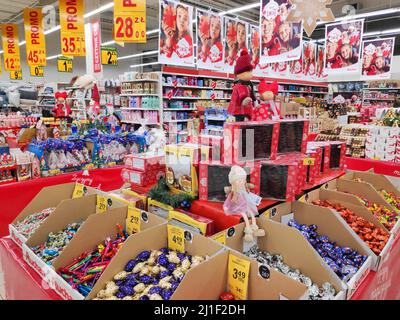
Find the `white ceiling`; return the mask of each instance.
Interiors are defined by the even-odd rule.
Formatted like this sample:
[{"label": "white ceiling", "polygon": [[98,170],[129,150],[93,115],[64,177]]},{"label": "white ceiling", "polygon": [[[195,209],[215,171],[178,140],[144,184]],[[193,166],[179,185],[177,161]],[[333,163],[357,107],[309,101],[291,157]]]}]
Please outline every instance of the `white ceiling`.
[{"label": "white ceiling", "polygon": [[11,19],[12,19],[16,16],[21,14],[21,13],[24,8],[32,6],[39,2],[40,1],[34,0],[0,0],[0,22],[6,22]]}]

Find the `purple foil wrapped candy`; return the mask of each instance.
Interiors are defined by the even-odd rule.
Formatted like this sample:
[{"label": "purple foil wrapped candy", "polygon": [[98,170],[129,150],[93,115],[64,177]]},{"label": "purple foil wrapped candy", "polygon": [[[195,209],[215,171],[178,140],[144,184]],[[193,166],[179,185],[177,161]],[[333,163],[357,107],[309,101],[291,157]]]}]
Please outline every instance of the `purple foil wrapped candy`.
[{"label": "purple foil wrapped candy", "polygon": [[177,267],[175,263],[169,263],[167,267],[168,270],[172,272],[177,268],[175,267]]},{"label": "purple foil wrapped candy", "polygon": [[169,253],[169,249],[167,248],[161,248],[160,251],[165,254],[168,254]]},{"label": "purple foil wrapped candy", "polygon": [[139,283],[133,279],[129,279],[131,280],[126,280],[124,285],[127,286],[134,287]]},{"label": "purple foil wrapped candy", "polygon": [[146,295],[144,295],[142,296],[138,299],[144,301],[145,300],[149,300],[149,297]]},{"label": "purple foil wrapped candy", "polygon": [[327,236],[319,236],[317,239],[319,242],[326,243],[330,240],[329,239]]},{"label": "purple foil wrapped candy", "polygon": [[171,273],[171,272],[167,270],[165,271],[163,271],[158,274],[158,277],[161,279],[166,277],[172,274]]},{"label": "purple foil wrapped candy", "polygon": [[161,287],[155,286],[157,287],[153,287],[149,290],[149,294],[157,294],[161,295],[161,294],[163,290]]},{"label": "purple foil wrapped candy", "polygon": [[131,272],[137,263],[138,261],[135,259],[130,260],[126,265],[125,268],[126,273],[127,272]]},{"label": "purple foil wrapped candy", "polygon": [[134,295],[135,293],[134,289],[133,288],[133,287],[128,286],[124,285],[119,288],[119,291],[125,294],[125,296],[128,295]]},{"label": "purple foil wrapped candy", "polygon": [[137,257],[138,260],[143,261],[147,260],[150,256],[150,251],[144,251],[140,253],[139,253]]},{"label": "purple foil wrapped candy", "polygon": [[120,299],[124,298],[126,295],[126,294],[121,291],[119,291],[116,293],[116,297]]},{"label": "purple foil wrapped candy", "polygon": [[126,281],[122,280],[119,280],[115,281],[115,282],[118,287],[120,287],[125,284],[123,283]]},{"label": "purple foil wrapped candy", "polygon": [[148,284],[152,282],[152,277],[148,276],[149,275],[144,275],[140,277],[139,278],[138,280],[143,283],[146,284]]},{"label": "purple foil wrapped candy", "polygon": [[181,261],[185,259],[186,258],[186,254],[182,253],[177,253],[177,255],[180,260]]},{"label": "purple foil wrapped candy", "polygon": [[164,266],[164,267],[168,265],[169,262],[167,256],[166,258],[166,254],[161,254],[157,259],[157,263],[162,266]]},{"label": "purple foil wrapped candy", "polygon": [[173,291],[169,289],[168,290],[164,290],[161,294],[161,296],[162,296],[164,300],[170,300],[171,297],[173,293]]}]

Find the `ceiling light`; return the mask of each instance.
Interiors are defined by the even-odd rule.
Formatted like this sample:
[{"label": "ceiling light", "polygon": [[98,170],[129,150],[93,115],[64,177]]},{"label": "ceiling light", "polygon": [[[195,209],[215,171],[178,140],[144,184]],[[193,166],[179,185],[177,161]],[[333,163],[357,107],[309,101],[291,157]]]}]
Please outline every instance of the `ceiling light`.
[{"label": "ceiling light", "polygon": [[225,11],[219,13],[219,16],[221,16],[229,14],[234,14],[234,13],[243,11],[248,10],[259,7],[260,5],[259,1],[258,3],[255,3],[247,5],[237,8]]},{"label": "ceiling light", "polygon": [[107,10],[113,7],[114,7],[114,2],[110,2],[100,7],[99,8],[87,13],[88,14],[84,14],[84,18],[88,18],[92,16]]},{"label": "ceiling light", "polygon": [[130,68],[133,68],[146,66],[160,64],[159,62],[151,62],[153,63],[148,63],[135,65],[131,65]]},{"label": "ceiling light", "polygon": [[144,56],[153,55],[158,53],[158,50],[153,50],[155,51],[150,51],[137,54],[130,55],[126,56],[119,57],[118,60],[123,60],[131,58],[135,58]]},{"label": "ceiling light", "polygon": [[57,58],[63,55],[59,54],[58,55],[50,56],[45,59],[48,60],[52,60]]}]

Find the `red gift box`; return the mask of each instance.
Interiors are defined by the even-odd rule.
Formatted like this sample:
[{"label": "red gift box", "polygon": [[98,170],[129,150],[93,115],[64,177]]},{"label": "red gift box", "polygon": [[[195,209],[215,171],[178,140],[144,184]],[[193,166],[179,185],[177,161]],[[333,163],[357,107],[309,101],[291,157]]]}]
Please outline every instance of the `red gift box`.
[{"label": "red gift box", "polygon": [[152,170],[165,169],[165,155],[160,155],[140,154],[131,154],[124,157],[124,162],[126,167],[130,169],[141,171],[145,172],[146,171]]},{"label": "red gift box", "polygon": [[300,152],[304,154],[306,151],[310,125],[308,120],[300,119],[286,119],[282,120],[278,120],[280,126],[279,133],[278,150],[278,154],[283,154],[295,152]]},{"label": "red gift box", "polygon": [[308,142],[308,149],[314,150],[318,148],[322,148],[322,161],[320,169],[321,174],[324,174],[329,173],[330,169],[330,143],[328,142]]},{"label": "red gift box", "polygon": [[215,228],[214,224],[214,220],[198,215],[193,213],[178,209],[179,210],[173,210],[169,212],[169,220],[171,224],[174,224],[203,235],[206,236],[210,236],[214,234],[214,230]]},{"label": "red gift box", "polygon": [[320,171],[322,159],[322,148],[316,148],[315,150],[311,150],[307,152],[307,157],[310,158],[314,159],[314,163],[310,165],[306,166],[306,183],[309,184],[313,185],[321,173]]},{"label": "red gift box", "polygon": [[330,150],[329,157],[330,157],[329,166],[330,170],[336,170],[334,169],[344,170],[345,163],[346,147],[346,143],[338,141],[329,141],[330,146]]},{"label": "red gift box", "polygon": [[164,177],[165,177],[165,170],[161,169],[157,170],[153,170],[144,172],[130,169],[126,168],[124,168],[121,173],[122,177],[122,179],[124,182],[139,186],[144,187],[151,185],[156,184],[159,178]]},{"label": "red gift box", "polygon": [[219,162],[224,162],[224,138],[220,136],[206,135],[200,135],[198,136],[192,136],[191,138],[191,142],[194,143],[209,147],[210,148],[208,152],[209,153],[202,152],[201,162],[202,161],[210,161],[218,163]]},{"label": "red gift box", "polygon": [[[279,135],[279,123],[275,121],[262,121],[258,122],[254,121],[250,121],[246,122],[242,122],[226,123],[224,126],[224,163],[231,165],[239,165],[248,162],[268,160],[276,159]],[[247,145],[249,142],[251,145]],[[252,144],[254,148],[251,148]]]},{"label": "red gift box", "polygon": [[297,163],[298,167],[297,176],[297,182],[296,187],[295,194],[300,194],[303,190],[303,188],[306,182],[307,169],[305,165],[304,164],[305,155],[301,153],[297,152],[293,152],[291,153],[290,153],[278,155],[277,162],[278,163],[291,163],[289,162]]}]

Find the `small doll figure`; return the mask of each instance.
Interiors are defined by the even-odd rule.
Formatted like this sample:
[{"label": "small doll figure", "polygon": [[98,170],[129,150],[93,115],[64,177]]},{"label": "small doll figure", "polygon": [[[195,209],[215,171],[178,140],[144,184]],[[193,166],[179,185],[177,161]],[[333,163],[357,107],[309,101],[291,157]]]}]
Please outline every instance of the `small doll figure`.
[{"label": "small doll figure", "polygon": [[[246,226],[244,232],[245,233],[244,240],[247,242],[252,242],[255,237],[261,237],[265,236],[265,231],[259,228],[256,223],[255,215],[258,213],[256,200],[257,196],[250,192],[249,188],[253,186],[247,184],[247,173],[241,166],[233,166],[229,174],[229,180],[231,187],[225,188],[225,191],[228,195],[223,206],[225,214],[241,214],[245,222]],[[251,217],[251,224],[250,226],[249,217]]]},{"label": "small doll figure", "polygon": [[55,95],[56,100],[56,104],[55,106],[52,110],[53,113],[56,118],[69,118],[71,113],[71,111],[70,106],[66,103],[67,93],[65,92],[56,92]]},{"label": "small doll figure", "polygon": [[279,109],[275,103],[274,99],[278,94],[278,84],[275,80],[272,84],[268,84],[264,81],[261,81],[258,88],[261,100],[259,106],[254,108],[252,116],[252,121],[274,120],[278,120],[282,117]]}]

